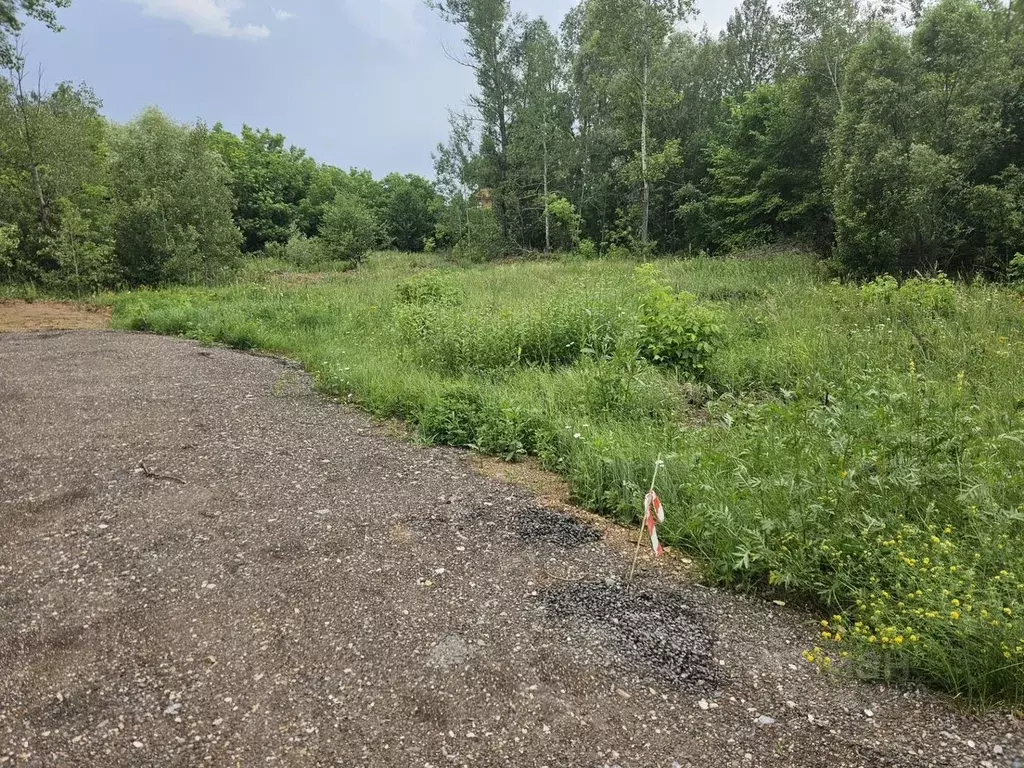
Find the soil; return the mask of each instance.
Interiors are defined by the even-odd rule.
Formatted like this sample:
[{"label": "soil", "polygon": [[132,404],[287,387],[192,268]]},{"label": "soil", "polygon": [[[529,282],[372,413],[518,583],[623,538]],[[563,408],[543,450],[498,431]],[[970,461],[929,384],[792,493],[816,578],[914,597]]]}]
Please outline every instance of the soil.
[{"label": "soil", "polygon": [[46,330],[91,330],[108,328],[110,323],[111,309],[104,307],[94,307],[89,305],[55,302],[28,302],[20,300],[0,300],[0,332]]},{"label": "soil", "polygon": [[109,332],[0,335],[0,764],[16,766],[568,766],[811,766],[1013,766],[1022,754],[1022,724],[1009,713],[968,714],[940,695],[820,675],[800,657],[820,629],[806,612],[701,586],[684,558],[642,559],[634,585],[623,584],[633,556],[631,532],[572,509],[564,500],[542,505],[529,488],[479,474],[472,456],[453,450],[421,447],[393,436],[365,415],[314,393],[305,374],[279,361],[167,338]]}]

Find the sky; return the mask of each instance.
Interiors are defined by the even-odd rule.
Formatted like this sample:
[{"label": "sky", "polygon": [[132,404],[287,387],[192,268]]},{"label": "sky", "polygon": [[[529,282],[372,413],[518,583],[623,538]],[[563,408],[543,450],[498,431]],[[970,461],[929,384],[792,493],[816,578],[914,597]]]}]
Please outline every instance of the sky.
[{"label": "sky", "polygon": [[[33,69],[40,67],[47,87],[66,80],[89,85],[103,101],[106,116],[124,122],[153,104],[181,122],[221,123],[237,132],[243,123],[281,133],[320,162],[343,167],[369,168],[378,178],[394,171],[433,176],[432,151],[447,135],[448,108],[462,108],[473,89],[472,73],[448,58],[443,50],[459,49],[460,31],[438,19],[422,0],[73,0],[72,6],[59,14],[65,30],[57,35],[33,22],[24,33],[27,60]],[[512,0],[513,11],[535,16],[544,14],[555,27],[577,0]],[[700,14],[694,25],[720,29],[733,8],[732,1],[699,0]]]}]

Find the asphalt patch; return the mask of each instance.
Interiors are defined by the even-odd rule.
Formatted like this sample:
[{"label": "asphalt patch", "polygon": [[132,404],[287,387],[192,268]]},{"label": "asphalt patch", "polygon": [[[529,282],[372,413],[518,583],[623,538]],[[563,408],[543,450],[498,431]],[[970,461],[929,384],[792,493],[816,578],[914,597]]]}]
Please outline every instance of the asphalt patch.
[{"label": "asphalt patch", "polygon": [[600,540],[603,536],[598,529],[587,523],[583,522],[568,514],[537,506],[532,506],[518,513],[515,520],[514,529],[519,537],[530,542],[551,544],[567,549],[575,549]]},{"label": "asphalt patch", "polygon": [[719,668],[713,657],[715,635],[695,605],[679,592],[664,590],[656,591],[625,587],[618,583],[596,582],[576,582],[546,591],[542,596],[548,611],[557,618],[573,620],[592,626],[608,638],[618,653],[621,661],[636,669],[649,672],[662,681],[688,689],[717,685],[719,681]]}]

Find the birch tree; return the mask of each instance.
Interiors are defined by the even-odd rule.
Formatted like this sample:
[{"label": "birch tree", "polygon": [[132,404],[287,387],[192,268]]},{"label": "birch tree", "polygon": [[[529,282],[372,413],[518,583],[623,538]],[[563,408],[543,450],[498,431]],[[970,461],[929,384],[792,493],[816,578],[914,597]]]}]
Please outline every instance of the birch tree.
[{"label": "birch tree", "polygon": [[671,31],[692,12],[692,0],[587,0],[585,7],[584,34],[585,44],[599,58],[614,63],[614,68],[618,73],[617,98],[627,111],[639,134],[639,168],[641,203],[639,239],[645,246],[649,240],[650,203],[652,176],[651,152],[652,148],[649,127],[651,107],[656,88],[653,78],[656,60],[663,53],[666,40]]}]

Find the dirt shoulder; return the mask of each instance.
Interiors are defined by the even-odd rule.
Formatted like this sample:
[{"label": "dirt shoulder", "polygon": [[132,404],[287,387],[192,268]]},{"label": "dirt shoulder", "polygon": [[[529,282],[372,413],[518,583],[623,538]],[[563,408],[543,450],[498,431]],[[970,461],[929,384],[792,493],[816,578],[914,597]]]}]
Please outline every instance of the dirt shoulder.
[{"label": "dirt shoulder", "polygon": [[109,332],[3,334],[0,346],[0,764],[38,766],[294,765],[397,766],[1010,766],[1022,751],[1020,722],[1005,713],[968,716],[937,696],[821,677],[800,658],[816,637],[814,622],[800,612],[702,587],[679,564],[643,561],[635,590],[626,592],[617,581],[630,569],[629,537],[612,525],[541,505],[526,488],[479,475],[473,458],[458,451],[418,447],[390,436],[364,415],[312,393],[307,376],[277,361],[165,338]]},{"label": "dirt shoulder", "polygon": [[109,328],[111,313],[110,308],[70,303],[42,301],[27,302],[22,300],[2,299],[0,303],[0,332],[60,330],[93,330]]}]

